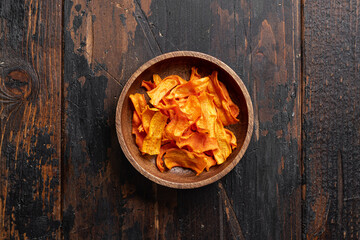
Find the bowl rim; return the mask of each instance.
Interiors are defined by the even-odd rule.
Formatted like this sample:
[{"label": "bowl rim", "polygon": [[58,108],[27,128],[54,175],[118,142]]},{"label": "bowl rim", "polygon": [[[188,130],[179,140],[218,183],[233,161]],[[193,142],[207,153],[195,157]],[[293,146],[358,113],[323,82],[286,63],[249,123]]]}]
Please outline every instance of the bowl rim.
[{"label": "bowl rim", "polygon": [[[239,163],[248,147],[252,136],[254,124],[253,107],[250,95],[245,85],[239,76],[226,64],[220,60],[214,57],[204,53],[192,51],[176,51],[172,52],[169,52],[155,57],[145,63],[133,73],[124,86],[122,90],[117,104],[115,118],[115,122],[117,135],[121,148],[127,159],[135,169],[148,179],[156,183],[167,187],[179,189],[191,189],[205,186],[215,182],[223,177],[227,174]],[[135,159],[131,154],[130,151],[125,143],[125,139],[122,130],[121,124],[122,106],[125,100],[126,95],[131,86],[138,77],[147,69],[153,65],[164,60],[172,58],[177,58],[180,57],[193,57],[214,63],[220,68],[228,73],[238,84],[244,96],[248,113],[248,119],[247,132],[242,146],[239,152],[231,163],[219,173],[208,178],[195,182],[182,183],[169,181],[156,176],[145,170]]]}]

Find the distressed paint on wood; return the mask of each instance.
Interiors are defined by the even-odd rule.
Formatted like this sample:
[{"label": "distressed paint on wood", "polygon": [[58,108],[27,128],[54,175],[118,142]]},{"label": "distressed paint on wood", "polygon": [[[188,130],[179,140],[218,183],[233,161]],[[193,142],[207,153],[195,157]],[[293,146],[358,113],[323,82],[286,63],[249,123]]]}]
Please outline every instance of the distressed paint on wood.
[{"label": "distressed paint on wood", "polygon": [[219,36],[229,36],[228,41],[217,40],[223,45],[213,48],[221,54],[220,49],[226,49],[227,44],[233,47],[236,55],[226,54],[234,69],[238,69],[253,98],[255,118],[255,126],[253,140],[244,158],[231,174],[224,179],[224,185],[234,203],[234,210],[238,217],[245,239],[301,239],[300,162],[301,101],[300,62],[300,1],[276,1],[271,3],[247,1],[242,2],[226,8],[224,3],[219,2],[220,10],[216,8],[221,20],[221,14],[231,13],[232,8],[236,9],[231,21],[226,22],[229,30]]},{"label": "distressed paint on wood", "polygon": [[61,61],[62,1],[56,1],[50,4],[44,1],[31,1],[21,0],[11,1],[5,0],[0,3],[0,126],[0,239],[51,238],[60,238],[61,198],[60,172],[61,144]]},{"label": "distressed paint on wood", "polygon": [[357,43],[360,39],[359,30],[359,15],[360,5],[359,1],[304,1],[304,89],[303,143],[304,167],[304,198],[303,237],[307,239],[360,239],[360,197],[359,193],[360,185],[359,163],[360,149],[360,108],[358,103],[360,102],[359,60],[360,49]]},{"label": "distressed paint on wood", "polygon": [[[148,231],[151,237],[150,220],[154,219],[152,207],[155,205],[151,199],[151,183],[142,181],[140,176],[132,169],[120,150],[117,140],[114,122],[116,102],[124,83],[132,72],[140,65],[140,59],[146,58],[143,53],[136,55],[134,48],[135,31],[137,26],[137,22],[133,15],[135,11],[135,4],[131,1],[115,1],[101,2],[85,1],[65,1],[64,32],[65,51],[64,56],[64,98],[65,132],[64,147],[63,212],[64,238],[131,238],[135,236],[140,236]],[[133,64],[124,64],[131,61]],[[132,215],[134,220],[129,219]]]}]

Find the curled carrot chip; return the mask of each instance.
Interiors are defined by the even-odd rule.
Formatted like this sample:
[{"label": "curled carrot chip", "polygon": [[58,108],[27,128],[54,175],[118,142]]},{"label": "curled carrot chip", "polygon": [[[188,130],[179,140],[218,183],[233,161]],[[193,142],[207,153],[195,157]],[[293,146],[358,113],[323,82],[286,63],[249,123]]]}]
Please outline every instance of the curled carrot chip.
[{"label": "curled carrot chip", "polygon": [[196,95],[206,89],[210,79],[208,78],[210,77],[199,78],[201,79],[194,78],[194,79],[187,82],[185,84],[179,85],[173,89],[167,98],[183,98],[187,97],[191,95]]},{"label": "curled carrot chip", "polygon": [[143,142],[146,135],[144,132],[141,132],[138,130],[141,125],[141,120],[136,111],[134,111],[133,116],[132,133],[133,134],[134,134],[136,138],[135,141],[136,143],[140,150],[142,148]]},{"label": "curled carrot chip", "polygon": [[177,146],[172,142],[170,142],[166,144],[161,146],[160,151],[160,152],[157,156],[156,160],[156,164],[158,168],[161,172],[164,172],[165,170],[164,162],[162,158],[166,151],[173,148],[177,148]]},{"label": "curled carrot chip", "polygon": [[145,108],[147,104],[146,99],[145,101],[145,96],[142,94],[136,93],[129,96],[132,102],[136,112],[140,118],[142,113],[142,112]]},{"label": "curled carrot chip", "polygon": [[204,159],[209,157],[204,154],[199,155],[201,154],[192,153],[188,151],[181,149],[172,148],[172,149],[167,150],[164,156],[164,161],[165,165],[168,169],[172,169],[174,167],[181,167],[188,168],[194,170],[197,174],[197,175],[201,173],[208,166],[208,162]]},{"label": "curled carrot chip", "polygon": [[193,80],[200,79],[201,77],[199,73],[198,75],[198,69],[194,67],[192,67],[191,75],[190,77],[190,81]]},{"label": "curled carrot chip", "polygon": [[187,81],[176,75],[172,75],[165,78],[153,89],[147,92],[150,98],[150,102],[153,106],[157,106],[162,98],[168,94],[171,90],[179,84],[183,84],[188,82]]},{"label": "curled carrot chip", "polygon": [[198,153],[202,153],[210,150],[214,150],[218,148],[217,138],[212,138],[207,134],[202,133],[198,132],[192,132],[187,136],[182,136],[176,143],[179,148],[183,148],[186,147],[192,151]]},{"label": "curled carrot chip", "polygon": [[239,109],[238,108],[232,101],[229,96],[228,92],[225,87],[222,83],[218,81],[217,74],[215,70],[210,77],[211,81],[208,85],[208,90],[214,97],[214,103],[216,107],[217,112],[219,112],[219,117],[222,122],[224,126],[237,123],[239,120],[236,118],[239,113]]},{"label": "curled carrot chip", "polygon": [[187,118],[190,122],[191,123],[195,122],[197,119],[201,117],[201,106],[198,97],[191,95],[182,106],[180,109],[186,116]]},{"label": "curled carrot chip", "polygon": [[155,88],[156,86],[153,82],[149,81],[142,81],[142,82],[141,86],[144,87],[149,91]]},{"label": "curled carrot chip", "polygon": [[209,171],[210,167],[214,166],[218,163],[211,157],[206,155],[207,154],[202,154],[203,157],[206,162],[206,168],[205,166],[206,171]]},{"label": "curled carrot chip", "polygon": [[166,137],[170,139],[175,141],[181,137],[185,131],[189,128],[191,124],[187,118],[184,115],[176,114],[174,118],[168,123],[165,129],[165,131]]},{"label": "curled carrot chip", "polygon": [[161,81],[159,85],[158,85],[153,89],[147,92],[150,98],[150,102],[153,106],[157,106],[160,101],[167,93],[171,91],[171,89],[178,85],[178,80],[176,77],[170,76]]},{"label": "curled carrot chip", "polygon": [[180,167],[192,169],[197,175],[215,165],[223,163],[237,146],[236,136],[229,130],[223,127],[238,122],[239,109],[232,100],[224,84],[218,80],[218,76],[216,70],[209,76],[202,77],[198,72],[197,68],[192,67],[189,82],[176,75],[171,75],[163,79],[158,75],[154,73],[152,81],[143,81],[142,86],[146,88],[152,107],[147,104],[144,95],[140,94],[130,95],[134,107],[132,132],[135,136],[135,142],[143,154],[157,155],[156,160],[156,166],[161,172],[174,167]]},{"label": "curled carrot chip", "polygon": [[232,151],[232,147],[230,142],[229,139],[221,121],[219,120],[218,119],[215,123],[215,132],[217,140],[218,145],[218,149],[213,150],[215,161],[216,159],[217,164],[222,164],[231,153]]},{"label": "curled carrot chip", "polygon": [[149,130],[146,136],[143,141],[143,144],[141,150],[142,153],[152,155],[158,154],[160,153],[161,141],[165,126],[166,125],[167,117],[160,112],[156,112],[151,119],[149,127]]},{"label": "curled carrot chip", "polygon": [[232,117],[236,118],[237,117],[239,113],[239,109],[237,105],[232,101],[227,90],[225,86],[222,82],[219,82],[221,88],[223,92],[225,99],[228,103]]},{"label": "curled carrot chip", "polygon": [[158,74],[154,74],[153,77],[153,81],[156,87],[157,86],[158,86],[162,80],[160,76]]},{"label": "curled carrot chip", "polygon": [[142,119],[142,125],[143,129],[147,134],[149,131],[150,123],[155,113],[159,111],[158,109],[154,108],[150,108],[148,104],[143,111],[141,121]]},{"label": "curled carrot chip", "polygon": [[233,149],[237,147],[236,137],[235,136],[230,130],[226,129],[225,130],[227,138],[227,142],[230,143],[231,148]]},{"label": "curled carrot chip", "polygon": [[199,119],[196,124],[197,127],[200,132],[208,133],[211,138],[215,138],[215,130],[214,132],[215,126],[215,122],[217,118],[217,113],[214,105],[213,98],[210,94],[204,92],[200,94],[199,99],[201,106],[202,113],[200,118]]}]

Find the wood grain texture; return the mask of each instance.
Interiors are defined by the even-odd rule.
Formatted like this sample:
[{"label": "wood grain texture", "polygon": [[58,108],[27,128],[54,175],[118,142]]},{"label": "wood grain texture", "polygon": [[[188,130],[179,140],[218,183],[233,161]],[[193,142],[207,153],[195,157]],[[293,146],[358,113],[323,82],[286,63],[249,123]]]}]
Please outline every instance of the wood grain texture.
[{"label": "wood grain texture", "polygon": [[117,140],[114,120],[117,100],[125,81],[149,56],[142,40],[142,36],[136,36],[135,32],[138,24],[134,16],[135,10],[134,1],[95,1],[77,0],[79,1],[65,1],[64,12],[64,112],[65,120],[64,128],[65,136],[64,140],[63,187],[63,226],[65,239],[92,239],[96,238],[115,239],[133,239],[143,235],[154,236],[154,216],[155,201],[153,196],[151,183],[143,180],[141,176],[130,165],[121,151]]},{"label": "wood grain texture", "polygon": [[0,239],[31,239],[60,238],[61,200],[60,170],[61,148],[61,77],[62,1],[54,1],[50,4],[46,1],[26,0],[7,1],[0,1],[0,128]]},{"label": "wood grain texture", "polygon": [[360,5],[359,1],[331,1],[327,2],[315,1],[305,1],[304,6],[304,103],[303,129],[304,179],[304,205],[303,234],[305,239],[360,239],[360,197],[359,193],[360,185],[359,163],[360,149],[360,111],[359,104],[360,100],[359,61],[360,49],[358,43],[360,39],[359,30],[359,15]]}]

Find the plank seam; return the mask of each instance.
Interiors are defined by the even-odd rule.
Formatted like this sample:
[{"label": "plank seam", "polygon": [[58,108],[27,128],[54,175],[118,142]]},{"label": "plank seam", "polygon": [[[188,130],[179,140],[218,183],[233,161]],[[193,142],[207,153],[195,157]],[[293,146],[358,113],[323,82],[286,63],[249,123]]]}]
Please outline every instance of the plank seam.
[{"label": "plank seam", "polygon": [[64,65],[65,42],[64,36],[65,34],[65,0],[62,0],[61,3],[62,4],[61,9],[61,41],[61,75],[60,100],[61,117],[60,121],[61,131],[60,135],[61,139],[60,144],[61,142],[60,155],[60,161],[61,161],[59,165],[60,167],[60,190],[61,194],[60,203],[60,235],[61,239],[64,239],[63,226],[63,220],[64,202],[63,198],[64,194],[64,183],[63,185],[64,177],[64,156],[65,146],[64,142],[65,132],[65,104],[64,93],[65,89],[64,84],[64,70],[65,72]]},{"label": "plank seam", "polygon": [[[305,25],[304,12],[305,0],[300,0],[300,39],[301,37],[300,44],[300,55],[301,53],[300,62],[300,89],[301,87],[300,94],[300,105],[301,103],[300,112],[300,162],[301,190],[302,188],[301,195],[301,202],[303,202],[301,205],[301,238],[305,240],[305,223],[304,219],[306,214],[305,213],[306,209],[304,205],[306,196],[306,187],[305,182],[306,184],[305,167],[305,158],[304,160],[305,155],[304,151],[303,144],[305,140],[305,135],[303,130],[303,126],[305,107],[305,74],[304,76],[305,70]],[[305,187],[305,192],[303,191],[303,187]]]}]

